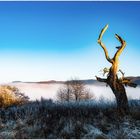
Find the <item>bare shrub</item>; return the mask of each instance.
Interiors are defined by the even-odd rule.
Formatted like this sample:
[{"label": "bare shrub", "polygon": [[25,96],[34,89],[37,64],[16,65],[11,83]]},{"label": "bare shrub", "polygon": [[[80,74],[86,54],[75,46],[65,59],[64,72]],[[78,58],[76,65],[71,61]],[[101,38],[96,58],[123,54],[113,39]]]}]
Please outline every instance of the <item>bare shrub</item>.
[{"label": "bare shrub", "polygon": [[62,102],[66,101],[70,102],[68,101],[75,101],[88,100],[93,98],[94,97],[92,93],[91,93],[89,89],[86,88],[84,83],[82,81],[78,80],[69,80],[71,81],[66,81],[64,86],[59,89],[57,93],[57,99]]}]

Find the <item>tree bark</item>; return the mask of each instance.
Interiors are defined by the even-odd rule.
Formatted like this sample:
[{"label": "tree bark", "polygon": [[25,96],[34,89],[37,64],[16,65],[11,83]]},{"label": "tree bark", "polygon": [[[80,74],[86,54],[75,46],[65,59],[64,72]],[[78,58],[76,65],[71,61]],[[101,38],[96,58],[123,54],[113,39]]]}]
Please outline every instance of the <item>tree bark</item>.
[{"label": "tree bark", "polygon": [[[125,115],[123,114],[128,114],[129,112],[129,108],[128,101],[125,88],[123,84],[119,81],[118,77],[116,75],[115,82],[113,77],[114,76],[112,72],[110,72],[108,77],[107,78],[107,83],[110,87],[115,96],[117,105],[117,108],[120,113],[120,114]],[[115,86],[114,84],[115,83]]]},{"label": "tree bark", "polygon": [[117,105],[117,109],[121,115],[124,115],[129,113],[129,108],[128,101],[125,88],[121,81],[117,78],[119,77],[116,77],[115,84],[114,86],[114,81],[113,74],[111,71],[108,75],[107,79],[103,79],[98,77],[96,77],[98,81],[107,83],[111,89],[115,96]]}]

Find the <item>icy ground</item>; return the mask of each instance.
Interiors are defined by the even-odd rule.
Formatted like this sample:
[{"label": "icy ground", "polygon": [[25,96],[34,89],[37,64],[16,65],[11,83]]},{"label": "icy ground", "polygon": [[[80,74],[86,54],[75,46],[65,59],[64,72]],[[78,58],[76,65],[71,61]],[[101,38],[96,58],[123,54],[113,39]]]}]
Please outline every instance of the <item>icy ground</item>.
[{"label": "icy ground", "polygon": [[94,101],[86,102],[76,102],[60,104],[58,103],[54,103],[50,100],[41,100],[40,102],[38,101],[33,102],[20,106],[8,108],[4,110],[0,110],[0,139],[41,139],[90,139],[88,138],[95,139],[140,139],[140,112],[139,114],[140,106],[140,100],[132,100],[130,106],[130,112],[132,113],[123,117],[118,114],[113,103],[101,101],[99,102]]}]

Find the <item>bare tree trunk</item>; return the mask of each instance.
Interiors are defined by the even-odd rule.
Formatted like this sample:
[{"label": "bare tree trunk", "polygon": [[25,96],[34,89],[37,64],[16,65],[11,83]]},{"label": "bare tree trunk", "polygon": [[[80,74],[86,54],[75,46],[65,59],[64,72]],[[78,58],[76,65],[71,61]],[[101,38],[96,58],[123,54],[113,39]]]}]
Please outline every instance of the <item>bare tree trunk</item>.
[{"label": "bare tree trunk", "polygon": [[118,110],[121,114],[128,114],[129,112],[129,108],[128,101],[125,88],[123,84],[119,81],[118,77],[116,77],[115,84],[114,86],[114,82],[112,78],[112,73],[109,73],[109,75],[107,79],[107,83],[110,87],[115,96]]},{"label": "bare tree trunk", "polygon": [[[103,79],[98,77],[96,77],[98,81],[107,83],[110,87],[115,96],[117,105],[117,108],[120,114],[123,115],[128,114],[129,112],[129,108],[128,101],[125,88],[121,81],[119,80],[117,76],[116,77],[115,79],[113,75],[114,74],[110,71],[108,75],[107,79]],[[115,80],[115,81],[114,83],[114,78]]]}]

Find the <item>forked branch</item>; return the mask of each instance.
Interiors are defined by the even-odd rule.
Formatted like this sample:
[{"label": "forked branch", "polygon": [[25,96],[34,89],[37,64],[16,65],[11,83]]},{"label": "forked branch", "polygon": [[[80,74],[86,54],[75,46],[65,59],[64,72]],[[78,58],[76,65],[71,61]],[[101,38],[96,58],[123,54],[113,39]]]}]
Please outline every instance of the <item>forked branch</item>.
[{"label": "forked branch", "polygon": [[119,47],[119,48],[115,54],[113,60],[114,58],[114,60],[118,58],[124,49],[126,45],[126,43],[119,35],[115,34],[115,36],[119,41],[121,43],[121,47]]},{"label": "forked branch", "polygon": [[113,63],[113,62],[112,58],[111,60],[108,54],[108,52],[105,45],[103,44],[101,40],[103,35],[107,29],[108,27],[108,23],[101,31],[101,32],[98,39],[98,45],[99,43],[102,48],[103,48],[105,55],[106,59],[111,63]]}]

